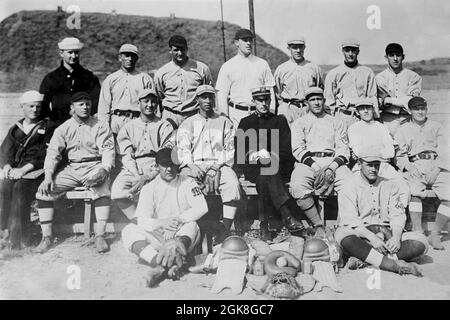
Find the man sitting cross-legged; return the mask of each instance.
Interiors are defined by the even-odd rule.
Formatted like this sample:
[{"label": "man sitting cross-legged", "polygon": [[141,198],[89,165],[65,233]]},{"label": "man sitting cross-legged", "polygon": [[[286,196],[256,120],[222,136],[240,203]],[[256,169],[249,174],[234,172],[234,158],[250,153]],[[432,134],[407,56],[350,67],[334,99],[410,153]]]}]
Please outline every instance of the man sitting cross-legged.
[{"label": "man sitting cross-legged", "polygon": [[151,268],[149,272],[147,286],[152,287],[167,276],[177,280],[179,274],[179,270],[184,264],[188,253],[192,251],[200,239],[200,230],[196,222],[200,218],[207,213],[208,209],[205,197],[193,178],[178,175],[179,168],[172,156],[176,159],[176,152],[168,148],[163,148],[156,153],[156,161],[160,175],[143,187],[140,195],[136,213],[137,223],[131,223],[122,230],[122,240],[127,250],[131,251],[149,264]]},{"label": "man sitting cross-legged", "polygon": [[390,181],[378,176],[381,162],[385,161],[379,148],[371,148],[360,151],[358,162],[361,168],[359,172],[355,172],[352,177],[346,180],[338,196],[338,228],[335,233],[335,239],[343,248],[345,254],[384,270],[402,274],[412,274],[420,277],[421,273],[416,264],[407,262],[415,259],[426,253],[428,248],[427,240],[424,235],[418,232],[403,232],[406,221],[405,208],[400,198],[399,188],[394,181]]}]

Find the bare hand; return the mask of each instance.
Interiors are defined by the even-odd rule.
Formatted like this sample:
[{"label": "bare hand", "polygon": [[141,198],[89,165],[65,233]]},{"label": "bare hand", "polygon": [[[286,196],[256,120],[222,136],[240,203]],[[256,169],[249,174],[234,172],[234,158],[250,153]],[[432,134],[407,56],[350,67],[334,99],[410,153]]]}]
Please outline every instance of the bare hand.
[{"label": "bare hand", "polygon": [[422,178],[422,175],[418,169],[412,164],[411,164],[406,167],[408,168],[406,168],[410,176],[415,179],[419,179]]},{"label": "bare hand", "polygon": [[180,221],[176,218],[168,218],[166,219],[161,219],[160,222],[161,227],[164,229],[164,232],[169,231],[177,232]]},{"label": "bare hand", "polygon": [[370,241],[371,246],[378,251],[383,254],[387,254],[389,250],[383,240],[374,235]]},{"label": "bare hand", "polygon": [[54,185],[53,180],[52,178],[48,178],[46,177],[39,186],[37,192],[40,194],[47,196],[49,196],[49,193],[54,190],[53,189]]},{"label": "bare hand", "polygon": [[188,167],[191,169],[191,175],[194,179],[195,178],[200,181],[203,181],[205,174],[205,172],[198,166],[194,164],[193,164]]},{"label": "bare hand", "polygon": [[85,181],[84,185],[89,188],[89,187],[93,187],[101,185],[107,178],[108,177],[108,173],[104,168],[100,168],[96,174],[95,174],[86,181]]},{"label": "bare hand", "polygon": [[20,168],[15,168],[9,171],[9,178],[15,180],[21,179],[25,174],[25,171]]},{"label": "bare hand", "polygon": [[433,186],[436,181],[437,177],[438,177],[441,170],[439,167],[437,167],[432,170],[425,176],[425,180],[426,180],[428,186]]},{"label": "bare hand", "polygon": [[394,254],[398,252],[401,246],[401,242],[399,238],[393,236],[393,237],[386,241],[386,246],[388,249],[390,253]]}]

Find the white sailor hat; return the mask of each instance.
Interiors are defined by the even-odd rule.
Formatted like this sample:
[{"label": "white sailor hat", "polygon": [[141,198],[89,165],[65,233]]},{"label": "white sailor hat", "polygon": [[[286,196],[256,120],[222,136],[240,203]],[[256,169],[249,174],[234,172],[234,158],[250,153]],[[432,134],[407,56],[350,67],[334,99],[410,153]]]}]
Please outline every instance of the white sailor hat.
[{"label": "white sailor hat", "polygon": [[79,39],[72,37],[69,37],[65,38],[60,42],[58,44],[59,49],[62,50],[81,50],[84,45],[85,44],[81,43]]},{"label": "white sailor hat", "polygon": [[120,47],[119,52],[120,53],[129,52],[134,54],[139,55],[138,50],[138,49],[135,45],[131,44],[124,44]]},{"label": "white sailor hat", "polygon": [[258,87],[251,89],[251,93],[253,97],[268,96],[270,96],[271,92],[270,89],[272,88],[268,86],[261,86],[259,87]]},{"label": "white sailor hat", "polygon": [[44,95],[35,90],[31,90],[24,93],[22,95],[19,100],[20,104],[30,103],[35,102],[42,102],[44,97]]}]

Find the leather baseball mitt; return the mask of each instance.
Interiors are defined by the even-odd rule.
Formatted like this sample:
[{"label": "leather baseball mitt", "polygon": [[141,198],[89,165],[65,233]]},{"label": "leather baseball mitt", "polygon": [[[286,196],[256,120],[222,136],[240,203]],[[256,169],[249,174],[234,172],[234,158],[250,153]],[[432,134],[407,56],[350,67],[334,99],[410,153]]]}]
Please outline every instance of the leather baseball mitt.
[{"label": "leather baseball mitt", "polygon": [[327,167],[323,167],[317,174],[316,178],[315,176],[314,187],[315,193],[318,195],[326,195],[330,194],[334,186],[335,174],[335,172],[331,169]]},{"label": "leather baseball mitt", "polygon": [[156,259],[156,263],[164,267],[171,267],[175,263],[180,269],[183,265],[183,259],[187,254],[187,250],[181,240],[176,237],[176,238],[171,239],[164,242],[158,254]]}]

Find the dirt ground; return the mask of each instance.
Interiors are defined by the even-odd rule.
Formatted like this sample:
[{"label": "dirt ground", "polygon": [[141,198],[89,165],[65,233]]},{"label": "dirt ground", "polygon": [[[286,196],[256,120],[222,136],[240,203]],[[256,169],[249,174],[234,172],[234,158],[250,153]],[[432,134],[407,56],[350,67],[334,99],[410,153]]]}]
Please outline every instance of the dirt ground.
[{"label": "dirt ground", "polygon": [[[97,254],[93,246],[85,242],[81,236],[74,236],[60,241],[53,249],[44,254],[34,254],[28,251],[23,252],[19,255],[0,262],[0,299],[124,299],[176,300],[180,299],[195,300],[233,299],[266,300],[264,296],[258,295],[251,289],[246,287],[240,295],[235,295],[227,288],[217,295],[209,291],[214,281],[215,275],[185,274],[180,281],[165,280],[156,288],[145,288],[145,277],[148,267],[139,263],[137,257],[127,252],[118,238],[112,239],[111,250],[105,254]],[[445,251],[430,250],[419,262],[425,277],[403,276],[381,271],[378,276],[374,276],[373,269],[364,269],[353,271],[342,269],[338,275],[338,280],[344,292],[338,294],[326,287],[322,292],[310,292],[300,297],[300,299],[370,299],[450,299],[450,238],[447,234],[444,239]],[[80,277],[79,290],[73,280],[79,272]],[[378,288],[373,286],[375,279],[380,279]]]}]

